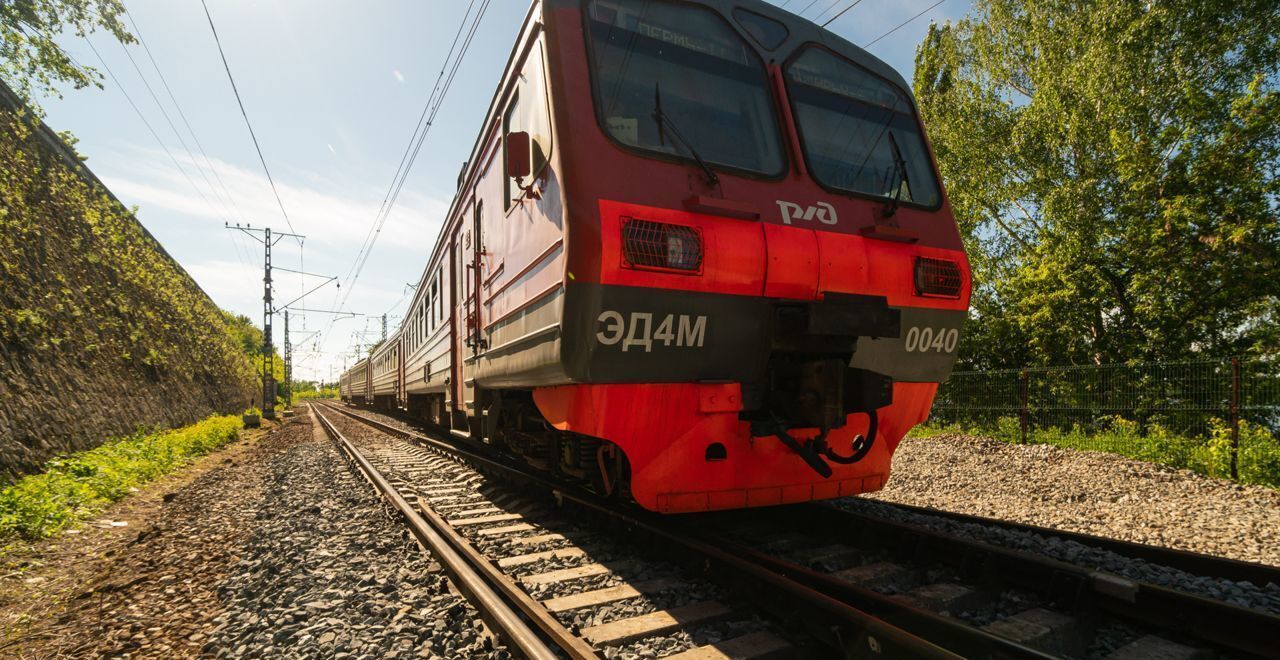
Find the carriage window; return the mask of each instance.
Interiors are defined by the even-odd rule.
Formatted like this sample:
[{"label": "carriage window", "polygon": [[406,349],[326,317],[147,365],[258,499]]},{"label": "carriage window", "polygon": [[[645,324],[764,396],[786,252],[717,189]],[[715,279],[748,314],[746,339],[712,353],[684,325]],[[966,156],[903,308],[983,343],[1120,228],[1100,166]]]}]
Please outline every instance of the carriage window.
[{"label": "carriage window", "polygon": [[438,270],[433,285],[433,290],[438,293],[436,300],[436,318],[437,324],[443,322],[444,318],[443,309],[443,301],[446,293],[438,287],[441,277],[441,270]]},{"label": "carriage window", "polygon": [[[513,97],[503,118],[503,137],[513,131],[523,131],[529,133],[531,140],[531,178],[536,178],[547,164],[552,149],[552,135],[542,44],[540,39],[534,46],[526,59]],[[522,192],[509,176],[504,176],[507,196],[506,208],[510,208],[511,203],[520,198]],[[504,159],[504,175],[507,166]]]},{"label": "carriage window", "polygon": [[902,202],[934,207],[939,203],[939,192],[931,161],[911,103],[904,92],[891,83],[821,48],[811,47],[786,68],[785,76],[803,146],[814,178],[827,186],[852,192],[884,197],[897,197]]},{"label": "carriage window", "polygon": [[438,321],[436,312],[438,291],[437,290],[436,280],[433,276],[430,286],[430,312],[429,314],[431,322],[429,327],[434,330]]},{"label": "carriage window", "polygon": [[693,162],[699,157],[708,163],[768,175],[781,174],[785,165],[765,67],[748,43],[716,14],[707,9],[660,0],[596,0],[591,3],[588,20],[597,110],[606,131],[623,145]]}]

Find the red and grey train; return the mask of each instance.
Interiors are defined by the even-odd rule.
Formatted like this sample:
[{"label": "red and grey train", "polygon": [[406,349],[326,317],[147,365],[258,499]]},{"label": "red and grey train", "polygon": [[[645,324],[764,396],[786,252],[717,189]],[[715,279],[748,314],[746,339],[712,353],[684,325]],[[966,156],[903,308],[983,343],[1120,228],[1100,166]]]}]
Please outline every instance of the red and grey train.
[{"label": "red and grey train", "polygon": [[970,269],[914,102],[903,77],[869,53],[806,20],[758,0],[538,0],[529,10],[403,324],[396,333],[341,378],[342,399],[406,412],[476,442],[486,442],[553,473],[580,479],[660,513],[762,506],[843,496],[880,489],[888,478],[892,453],[908,429],[925,420],[937,389],[953,366],[970,293]]}]

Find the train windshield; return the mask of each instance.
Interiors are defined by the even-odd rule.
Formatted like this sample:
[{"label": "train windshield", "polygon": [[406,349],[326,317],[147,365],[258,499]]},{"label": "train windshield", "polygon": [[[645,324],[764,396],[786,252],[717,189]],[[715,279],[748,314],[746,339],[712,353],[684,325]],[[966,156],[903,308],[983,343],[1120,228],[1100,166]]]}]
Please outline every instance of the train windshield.
[{"label": "train windshield", "polygon": [[781,174],[785,165],[766,73],[762,62],[738,34],[713,12],[699,7],[658,0],[596,0],[590,3],[588,20],[597,108],[608,134],[624,145],[669,156],[769,176]]},{"label": "train windshield", "polygon": [[860,67],[817,47],[809,47],[785,69],[789,94],[810,169],[816,180],[829,187],[858,193],[884,197],[931,208],[939,204],[939,191],[929,155],[910,101],[898,87]]}]

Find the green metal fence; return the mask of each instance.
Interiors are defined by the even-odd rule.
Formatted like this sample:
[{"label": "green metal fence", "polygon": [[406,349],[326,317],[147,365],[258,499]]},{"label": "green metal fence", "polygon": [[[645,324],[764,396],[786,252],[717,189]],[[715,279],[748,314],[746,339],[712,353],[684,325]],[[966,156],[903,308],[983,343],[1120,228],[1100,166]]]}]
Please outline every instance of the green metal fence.
[{"label": "green metal fence", "polygon": [[1280,364],[1234,358],[1229,359],[1116,365],[1079,366],[956,372],[941,386],[931,414],[930,424],[986,430],[1023,443],[1042,442],[1123,453],[1239,479],[1242,469],[1251,481],[1280,484],[1280,422]]}]

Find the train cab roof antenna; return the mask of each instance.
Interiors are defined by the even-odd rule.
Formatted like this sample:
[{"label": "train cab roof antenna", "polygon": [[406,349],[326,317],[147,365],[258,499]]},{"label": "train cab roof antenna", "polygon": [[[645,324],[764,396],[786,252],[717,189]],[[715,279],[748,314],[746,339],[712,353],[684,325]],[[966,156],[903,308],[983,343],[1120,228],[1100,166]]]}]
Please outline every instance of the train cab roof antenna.
[{"label": "train cab roof antenna", "polygon": [[653,115],[658,128],[660,144],[665,145],[665,137],[666,131],[670,131],[675,141],[679,142],[689,153],[704,173],[708,184],[713,187],[719,185],[719,180],[717,175],[688,140],[682,134],[671,119],[662,109],[661,100],[660,83],[655,81],[655,101]]}]

